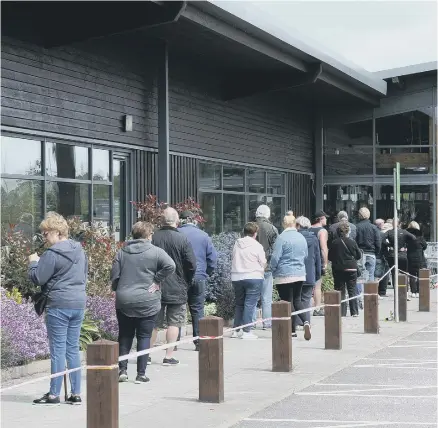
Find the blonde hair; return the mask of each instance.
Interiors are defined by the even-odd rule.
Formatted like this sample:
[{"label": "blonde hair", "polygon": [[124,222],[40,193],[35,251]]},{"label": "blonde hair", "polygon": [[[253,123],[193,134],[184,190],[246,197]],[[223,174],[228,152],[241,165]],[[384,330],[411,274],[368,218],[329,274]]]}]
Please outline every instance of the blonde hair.
[{"label": "blonde hair", "polygon": [[408,228],[417,229],[415,230],[420,230],[420,226],[419,225],[416,221],[411,221],[408,226]]},{"label": "blonde hair", "polygon": [[283,225],[285,228],[290,227],[295,227],[296,225],[296,218],[292,215],[286,215],[283,220]]},{"label": "blonde hair", "polygon": [[132,235],[134,239],[146,239],[150,237],[153,233],[154,229],[154,226],[150,223],[142,221],[139,221],[133,225],[132,231]]},{"label": "blonde hair", "polygon": [[369,219],[370,217],[370,212],[368,208],[364,207],[361,207],[359,211],[359,218],[362,219]]},{"label": "blonde hair", "polygon": [[63,216],[55,212],[47,212],[45,219],[41,222],[40,227],[41,232],[50,231],[54,231],[58,232],[59,236],[62,237],[68,238],[69,234],[69,227],[67,222]]}]

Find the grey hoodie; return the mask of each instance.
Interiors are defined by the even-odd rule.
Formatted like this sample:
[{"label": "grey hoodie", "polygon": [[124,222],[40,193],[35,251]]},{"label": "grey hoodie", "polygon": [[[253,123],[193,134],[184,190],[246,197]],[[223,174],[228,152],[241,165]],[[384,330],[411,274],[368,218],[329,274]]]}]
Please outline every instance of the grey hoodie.
[{"label": "grey hoodie", "polygon": [[150,241],[139,239],[137,240],[129,241],[126,246],[119,251],[116,256],[112,267],[111,276],[112,288],[116,293],[116,309],[120,310],[125,315],[129,317],[147,317],[155,315],[161,308],[161,292],[157,291],[152,293],[147,290],[153,283],[160,284],[171,274],[175,271],[175,264],[168,254],[163,250],[153,245]]},{"label": "grey hoodie", "polygon": [[39,261],[30,263],[28,272],[30,280],[35,284],[41,286],[41,290],[44,294],[49,289],[48,295],[47,304],[47,308],[71,309],[84,309],[86,302],[86,293],[85,289],[87,280],[88,262],[84,251],[80,243],[72,240],[65,240],[57,243],[52,246],[43,253]]}]

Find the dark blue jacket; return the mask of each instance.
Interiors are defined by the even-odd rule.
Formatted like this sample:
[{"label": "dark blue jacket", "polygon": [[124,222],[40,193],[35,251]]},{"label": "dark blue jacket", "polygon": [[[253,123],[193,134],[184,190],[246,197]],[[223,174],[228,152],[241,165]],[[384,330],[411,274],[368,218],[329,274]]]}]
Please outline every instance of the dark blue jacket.
[{"label": "dark blue jacket", "polygon": [[314,285],[321,277],[321,254],[319,241],[315,234],[310,231],[306,229],[300,229],[299,232],[303,235],[306,240],[308,247],[308,256],[305,261],[306,273],[306,279],[305,284]]},{"label": "dark blue jacket", "polygon": [[208,234],[201,230],[193,224],[184,224],[178,229],[185,235],[192,246],[196,259],[196,271],[194,279],[197,280],[205,280],[213,273],[217,265],[217,253]]}]

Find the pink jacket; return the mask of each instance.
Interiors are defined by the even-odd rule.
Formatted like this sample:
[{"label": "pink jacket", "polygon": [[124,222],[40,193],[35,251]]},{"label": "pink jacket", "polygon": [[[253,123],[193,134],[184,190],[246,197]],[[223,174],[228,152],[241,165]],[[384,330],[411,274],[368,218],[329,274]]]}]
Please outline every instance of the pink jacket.
[{"label": "pink jacket", "polygon": [[245,237],[237,240],[234,246],[232,263],[231,276],[232,281],[238,281],[246,279],[263,279],[266,263],[266,259],[265,252],[262,245],[253,238],[251,237]]}]

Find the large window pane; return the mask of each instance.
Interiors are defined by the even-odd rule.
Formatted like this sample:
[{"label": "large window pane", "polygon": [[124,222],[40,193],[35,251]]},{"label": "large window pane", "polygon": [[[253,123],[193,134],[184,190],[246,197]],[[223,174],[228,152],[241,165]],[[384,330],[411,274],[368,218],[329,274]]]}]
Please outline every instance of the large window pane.
[{"label": "large window pane", "polygon": [[210,189],[219,190],[221,187],[221,173],[222,167],[218,165],[203,163],[201,163],[199,167],[199,187],[202,189]]},{"label": "large window pane", "polygon": [[266,193],[265,188],[265,176],[266,176],[265,172],[258,170],[248,170],[247,175],[248,191],[252,193]]},{"label": "large window pane", "polygon": [[223,167],[223,190],[228,191],[244,192],[244,169],[240,168],[233,168]]},{"label": "large window pane", "polygon": [[242,232],[244,226],[245,220],[244,195],[228,194],[223,194],[223,227],[225,232]]},{"label": "large window pane", "polygon": [[217,234],[221,233],[221,224],[222,210],[221,201],[222,195],[217,193],[200,193],[200,202],[201,208],[203,212],[203,216],[206,221],[204,225],[204,231],[210,235]]},{"label": "large window pane", "polygon": [[29,240],[36,233],[43,216],[42,201],[42,182],[34,180],[1,179],[1,215],[2,231],[9,231],[22,232]]},{"label": "large window pane", "polygon": [[88,180],[89,176],[88,171],[89,167],[88,154],[89,149],[85,147],[56,143],[46,143],[46,174],[53,177]]},{"label": "large window pane", "polygon": [[1,139],[1,174],[41,175],[41,151],[42,143],[40,141],[2,136]]},{"label": "large window pane", "polygon": [[284,213],[284,203],[285,199],[282,197],[266,197],[265,203],[269,206],[271,211],[271,215],[270,219],[273,225],[277,227],[280,231],[282,227],[282,221]]},{"label": "large window pane", "polygon": [[93,149],[93,179],[101,181],[110,181],[110,152],[106,150],[97,149]]},{"label": "large window pane", "polygon": [[334,128],[327,128],[324,149],[324,175],[369,175],[373,174],[373,137],[372,120],[368,121],[353,123]]},{"label": "large window pane", "polygon": [[110,194],[111,186],[105,185],[101,185],[93,184],[93,220],[100,222],[107,226],[110,222]]},{"label": "large window pane", "polygon": [[68,183],[58,182],[47,182],[46,198],[47,200],[47,211],[55,211],[67,218],[74,216],[79,218],[83,221],[89,221],[89,185],[87,184]]},{"label": "large window pane", "polygon": [[281,173],[268,172],[267,175],[267,193],[272,194],[285,194],[285,187],[284,183],[285,179],[285,175]]},{"label": "large window pane", "polygon": [[265,204],[265,197],[261,195],[250,195],[252,196],[248,196],[248,201],[249,215],[248,217],[249,221],[255,221],[256,219],[256,213],[257,209],[260,205]]},{"label": "large window pane", "polygon": [[357,223],[358,219],[358,212],[360,208],[367,207],[370,211],[372,216],[374,200],[373,191],[373,186],[353,185],[347,186],[326,186],[324,190],[324,211],[328,214],[329,218],[328,220],[330,224],[337,221],[336,217],[338,212],[342,210],[348,212],[349,220],[353,223]]}]

